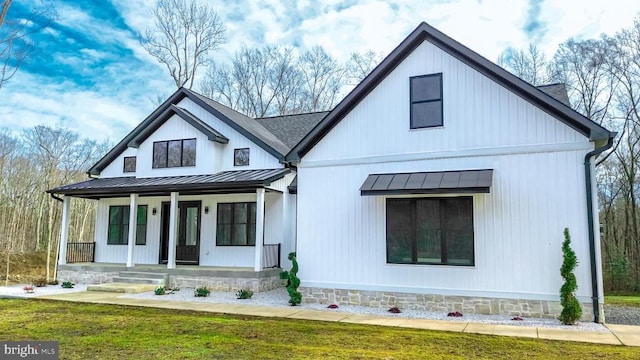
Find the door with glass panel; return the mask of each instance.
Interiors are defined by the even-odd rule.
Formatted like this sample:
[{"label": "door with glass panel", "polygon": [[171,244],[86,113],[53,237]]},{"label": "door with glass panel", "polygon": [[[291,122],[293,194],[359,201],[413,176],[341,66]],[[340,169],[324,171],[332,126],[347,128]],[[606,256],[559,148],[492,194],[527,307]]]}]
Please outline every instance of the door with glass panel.
[{"label": "door with glass panel", "polygon": [[[178,232],[176,242],[176,263],[187,264],[199,264],[200,226],[201,201],[190,201],[188,202],[178,202]],[[161,246],[160,263],[167,263],[168,257],[168,246],[170,215],[170,203],[167,202],[162,204],[162,210],[161,214],[162,218]]]}]

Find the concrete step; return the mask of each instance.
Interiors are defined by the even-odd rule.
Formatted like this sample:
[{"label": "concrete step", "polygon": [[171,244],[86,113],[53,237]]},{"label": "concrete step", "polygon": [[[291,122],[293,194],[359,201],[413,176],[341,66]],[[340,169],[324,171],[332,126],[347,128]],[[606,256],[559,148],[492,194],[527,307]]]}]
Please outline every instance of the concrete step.
[{"label": "concrete step", "polygon": [[119,283],[116,282],[112,283],[106,283],[94,285],[90,285],[87,287],[87,291],[100,291],[104,292],[127,293],[139,293],[143,292],[152,291],[156,288],[156,285],[147,284]]},{"label": "concrete step", "polygon": [[165,278],[159,279],[144,278],[128,277],[114,277],[112,280],[113,283],[120,283],[139,284],[143,284],[159,286],[164,286],[166,282]]},{"label": "concrete step", "polygon": [[157,279],[166,279],[167,275],[168,274],[162,273],[145,272],[133,271],[126,271],[122,272],[119,272],[119,277],[124,278],[136,278]]}]

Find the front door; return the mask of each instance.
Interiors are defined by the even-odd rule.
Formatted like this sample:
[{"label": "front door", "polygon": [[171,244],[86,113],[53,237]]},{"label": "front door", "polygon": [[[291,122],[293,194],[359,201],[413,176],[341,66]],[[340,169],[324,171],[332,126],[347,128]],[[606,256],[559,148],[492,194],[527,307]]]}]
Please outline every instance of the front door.
[{"label": "front door", "polygon": [[[185,201],[178,203],[178,235],[176,243],[176,263],[185,264],[199,264],[200,225],[200,219],[201,201]],[[161,239],[160,263],[168,263],[169,234],[170,214],[170,202],[162,202],[161,219],[162,224]]]}]

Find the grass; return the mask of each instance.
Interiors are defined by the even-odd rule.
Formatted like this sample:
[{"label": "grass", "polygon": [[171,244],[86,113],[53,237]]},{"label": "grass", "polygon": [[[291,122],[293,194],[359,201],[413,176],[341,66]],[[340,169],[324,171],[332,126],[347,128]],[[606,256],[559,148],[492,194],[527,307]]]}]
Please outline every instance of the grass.
[{"label": "grass", "polygon": [[545,359],[553,358],[574,359],[639,359],[640,349],[629,347],[456,333],[327,322],[213,314],[199,312],[123,306],[64,302],[42,300],[0,299],[0,341],[39,340],[59,340],[60,359],[282,359],[415,359],[419,358],[440,359]]},{"label": "grass", "polygon": [[640,295],[606,295],[605,298],[605,304],[612,305],[617,305],[635,307],[640,307]]}]

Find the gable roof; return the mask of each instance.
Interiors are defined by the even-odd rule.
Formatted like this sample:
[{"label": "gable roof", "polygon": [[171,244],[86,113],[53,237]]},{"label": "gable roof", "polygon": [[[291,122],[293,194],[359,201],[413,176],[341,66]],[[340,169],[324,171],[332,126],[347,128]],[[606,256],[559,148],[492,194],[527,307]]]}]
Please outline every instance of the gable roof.
[{"label": "gable roof", "polygon": [[[130,145],[134,146],[140,142],[135,141],[150,126],[166,120],[166,111],[172,111],[186,120],[198,124],[206,124],[185,110],[176,106],[183,98],[188,98],[259,146],[282,162],[290,148],[258,122],[223,105],[185,88],[180,88],[137,126],[128,134],[105,155],[88,170],[88,175],[98,175]],[[198,130],[203,131],[215,130],[209,126],[206,130],[203,125],[203,129]]]},{"label": "gable roof", "polygon": [[207,136],[209,140],[224,144],[228,143],[229,139],[200,119],[186,110],[172,104],[165,111],[151,122],[143,129],[128,143],[128,147],[138,148],[141,143],[145,140],[170,118],[174,115],[178,116]]},{"label": "gable roof", "polygon": [[464,63],[543,110],[587,137],[593,141],[603,141],[615,136],[611,132],[548,95],[539,89],[512,74],[451,38],[424,22],[423,22],[406,38],[314,128],[286,155],[286,161],[297,161],[319,142],[338,123],[402,62],[415,49],[426,40],[432,43]]},{"label": "gable roof", "polygon": [[330,111],[324,111],[322,112],[318,112],[269,117],[254,119],[266,128],[291,149],[301,141]]}]

